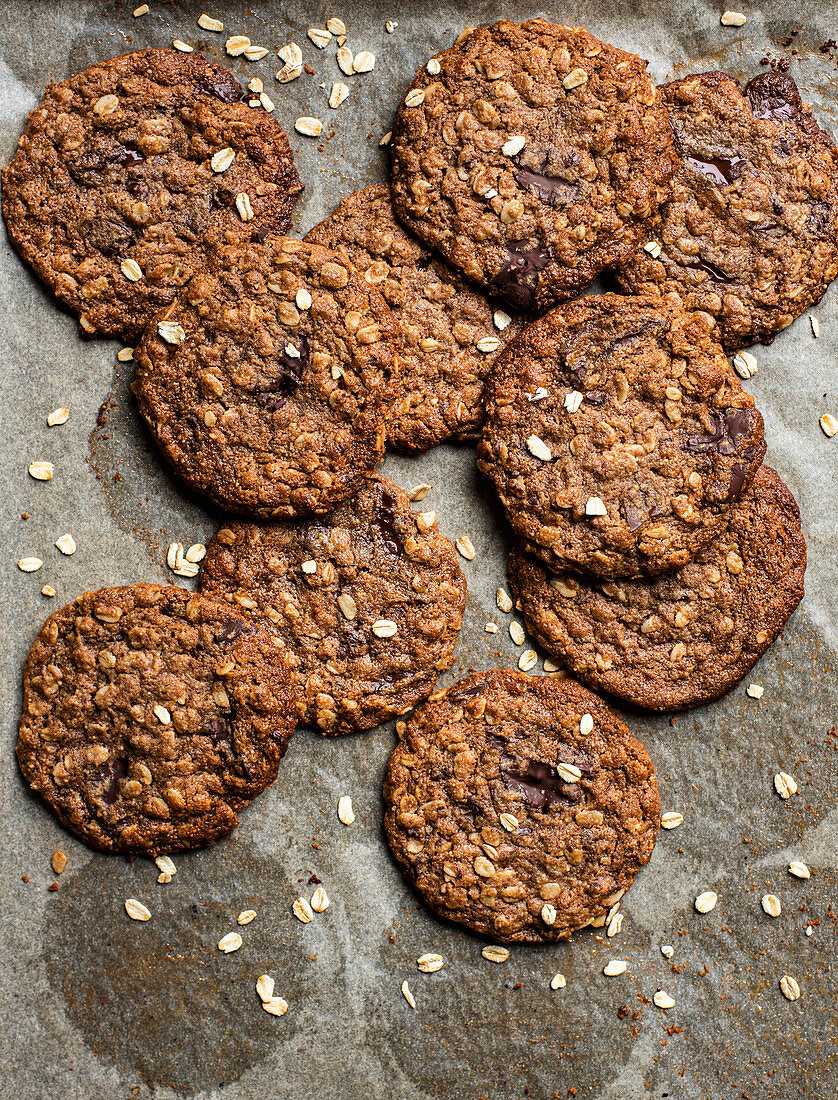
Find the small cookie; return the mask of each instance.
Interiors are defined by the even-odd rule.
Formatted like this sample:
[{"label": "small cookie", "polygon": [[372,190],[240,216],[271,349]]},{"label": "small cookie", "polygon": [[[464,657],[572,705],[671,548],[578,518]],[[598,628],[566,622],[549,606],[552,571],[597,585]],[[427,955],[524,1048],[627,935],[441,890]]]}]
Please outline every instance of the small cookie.
[{"label": "small cookie", "polygon": [[480,469],[493,479],[514,530],[553,568],[574,568],[610,577],[655,574],[687,562],[723,529],[730,508],[747,488],[764,456],[763,421],[713,336],[713,319],[701,312],[687,313],[671,300],[659,302],[616,295],[590,295],[549,312],[509,345],[486,389],[487,420],[478,453]]},{"label": "small cookie", "polygon": [[359,488],[384,451],[386,405],[398,380],[393,319],[383,297],[328,249],[293,239],[271,236],[265,242],[219,247],[167,310],[150,325],[135,352],[136,377],[133,386],[142,413],[166,458],[188,485],[229,511],[268,518],[328,512]]},{"label": "small cookie", "polygon": [[542,942],[567,939],[573,931],[591,925],[599,927],[653,853],[661,806],[654,769],[647,751],[603,702],[577,683],[494,669],[474,675],[437,694],[399,726],[400,741],[391,756],[384,785],[385,829],[391,847],[406,876],[433,912],[501,942]]},{"label": "small cookie", "polygon": [[386,479],[374,476],[367,479],[357,495],[329,516],[306,524],[227,524],[217,532],[209,546],[200,577],[201,591],[268,619],[297,663],[302,721],[334,734],[367,729],[410,709],[431,692],[439,672],[450,666],[465,607],[466,583],[451,542],[440,534],[432,516],[416,517],[406,492]]},{"label": "small cookie", "polygon": [[248,240],[254,234],[286,232],[301,185],[285,134],[272,115],[244,104],[242,88],[226,69],[204,59],[200,53],[186,54],[173,49],[148,49],[112,58],[47,88],[40,106],[31,113],[12,163],[3,170],[3,213],[12,243],[63,303],[78,313],[83,332],[135,341],[156,311],[167,305],[203,261],[204,250],[214,241]]},{"label": "small cookie", "polygon": [[567,28],[536,19],[520,24],[507,21],[465,31],[454,48],[442,51],[418,73],[397,112],[391,143],[393,200],[396,212],[409,228],[473,281],[522,310],[541,310],[572,296],[606,268],[631,257],[646,221],[665,197],[676,160],[668,120],[642,59],[596,39],[582,28]]},{"label": "small cookie", "polygon": [[27,658],[17,756],[24,778],[55,812],[63,824],[88,844],[103,851],[156,855],[204,846],[229,833],[237,823],[237,812],[273,782],[296,723],[295,682],[284,654],[270,634],[221,603],[177,587],[141,584],[86,593],[47,619]]},{"label": "small cookie", "polygon": [[705,310],[716,318],[718,339],[730,350],[770,339],[821,298],[838,271],[838,152],[831,138],[816,124],[790,76],[770,71],[755,78],[744,87],[722,72],[709,72],[673,82],[660,89],[675,132],[680,156],[670,198],[647,225],[642,247],[617,276],[627,291],[644,295],[676,293],[688,309]]},{"label": "small cookie", "polygon": [[775,471],[762,465],[748,494],[731,509],[729,526],[699,557],[675,572],[650,581],[638,580],[600,582],[569,574],[553,575],[540,563],[516,549],[509,557],[509,571],[513,589],[521,602],[527,626],[539,645],[559,658],[580,680],[632,704],[655,710],[674,710],[699,705],[724,695],[740,681],[781,632],[803,595],[806,549],[796,502]]},{"label": "small cookie", "polygon": [[390,444],[408,451],[424,451],[450,438],[462,439],[474,436],[483,422],[482,399],[485,379],[505,344],[521,327],[505,311],[497,309],[408,233],[396,222],[387,185],[373,184],[343,199],[333,213],[308,233],[305,239],[331,248],[363,274],[367,282],[380,289],[391,308],[400,330],[398,353],[402,368],[401,392],[390,411],[387,438]]}]

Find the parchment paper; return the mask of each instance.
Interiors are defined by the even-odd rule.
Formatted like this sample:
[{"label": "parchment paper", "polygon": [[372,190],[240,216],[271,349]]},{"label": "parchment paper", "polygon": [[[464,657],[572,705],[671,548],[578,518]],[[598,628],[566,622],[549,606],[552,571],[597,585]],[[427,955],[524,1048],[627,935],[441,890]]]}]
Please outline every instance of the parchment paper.
[{"label": "parchment paper", "polygon": [[[162,468],[129,396],[130,364],[116,364],[116,343],[79,340],[75,323],[34,279],[0,233],[4,471],[2,736],[0,744],[2,926],[0,1096],[19,1098],[155,1097],[412,1100],[431,1098],[605,1098],[833,1097],[838,1089],[834,1005],[836,814],[836,447],[817,427],[822,412],[837,414],[835,289],[814,311],[822,334],[815,340],[807,316],[757,354],[760,372],[748,383],[765,417],[769,456],[799,500],[810,551],[806,599],[778,642],[728,699],[675,717],[625,714],[657,762],[664,808],[685,815],[681,829],[661,834],[653,859],[624,901],[625,924],[617,938],[587,930],[567,945],[515,948],[502,966],[481,958],[482,940],[430,916],[404,883],[381,838],[380,780],[394,737],[392,726],[334,741],[304,730],[296,736],[275,786],[246,811],[234,836],[212,849],[176,858],[176,880],[160,887],[153,862],[96,855],[67,835],[23,787],[13,757],[23,658],[45,616],[85,589],[137,580],[172,581],[164,560],[168,542],[209,542],[217,521]],[[306,189],[295,223],[301,235],[354,187],[384,177],[387,157],[377,145],[415,68],[468,24],[540,14],[574,24],[647,57],[656,80],[717,67],[745,80],[760,71],[759,58],[785,59],[824,126],[838,122],[838,62],[818,48],[838,30],[835,3],[747,5],[744,28],[721,27],[721,4],[602,1],[542,9],[531,3],[380,2],[172,4],[149,0],[151,14],[134,20],[130,3],[4,1],[0,13],[2,160],[8,162],[25,119],[46,84],[127,49],[187,40],[247,80],[259,74],[293,143]],[[478,554],[466,564],[470,601],[453,674],[518,660],[493,594],[504,577],[507,538],[501,515],[466,446],[445,446],[417,459],[386,457],[383,472],[403,485],[435,483],[423,506],[435,508],[447,535],[469,534]],[[375,72],[350,79],[351,95],[337,112],[324,102],[338,71],[333,49],[320,53],[304,35],[334,14],[346,20],[350,47],[376,53]],[[282,87],[275,82],[276,49],[290,39],[299,43],[316,73]],[[311,874],[323,880],[332,906],[304,927],[290,913],[294,897],[312,892]],[[261,1011],[253,982],[266,971],[291,1007],[280,1020]],[[245,907],[258,911],[239,952],[225,957],[214,946]],[[272,52],[257,64],[223,56],[227,34],[245,34]],[[293,120],[303,114],[323,117],[329,128],[320,142],[293,133]],[[795,775],[801,793],[782,803],[771,783],[780,768]],[[55,462],[55,478],[44,484],[27,477],[27,465],[38,458]],[[126,919],[124,898],[143,900],[154,914],[144,925]],[[350,793],[358,820],[348,829],[336,819],[337,798]],[[428,950],[445,956],[444,970],[419,974],[415,959]],[[692,901],[705,888],[720,895],[716,911],[699,916]],[[797,978],[803,996],[791,1004],[777,987],[783,973]],[[783,915],[772,921],[758,900],[768,890],[782,898]],[[202,9],[225,21],[222,36],[197,28]],[[63,404],[72,410],[66,425],[47,429],[45,414]],[[14,563],[29,554],[45,559],[43,570],[25,576]],[[629,960],[626,975],[608,979],[601,970],[611,957]],[[812,866],[809,882],[786,873],[791,858]],[[79,547],[64,558],[52,543],[69,531]],[[70,859],[59,880],[48,863],[56,847]],[[658,987],[675,997],[667,1014],[650,1002]],[[417,1001],[413,1011],[399,992],[406,978]],[[761,701],[745,695],[749,681],[765,686]],[[557,970],[567,976],[565,989],[548,987]],[[55,601],[39,595],[45,582],[58,589]],[[496,637],[483,631],[489,618],[502,626]],[[659,951],[667,942],[676,948],[670,964]]]}]

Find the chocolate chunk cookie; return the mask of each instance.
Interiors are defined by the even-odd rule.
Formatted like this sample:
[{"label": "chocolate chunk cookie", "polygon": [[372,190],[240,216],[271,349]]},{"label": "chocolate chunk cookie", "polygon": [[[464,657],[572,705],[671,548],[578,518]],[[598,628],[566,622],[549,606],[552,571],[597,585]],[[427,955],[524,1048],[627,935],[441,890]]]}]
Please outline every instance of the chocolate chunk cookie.
[{"label": "chocolate chunk cookie", "polygon": [[619,577],[658,573],[689,561],[723,529],[729,510],[750,484],[764,454],[763,423],[750,395],[743,391],[713,333],[714,321],[704,312],[684,312],[676,302],[604,295],[585,297],[556,309],[532,325],[509,345],[487,387],[487,417],[477,465],[493,479],[514,530],[553,568],[577,568],[602,576]]},{"label": "chocolate chunk cookie", "polygon": [[136,376],[133,386],[141,411],[166,458],[186,483],[229,511],[270,518],[328,512],[359,488],[384,451],[386,405],[398,380],[393,316],[381,295],[328,249],[289,238],[271,237],[264,242],[219,247],[176,299],[149,327],[135,352]]},{"label": "chocolate chunk cookie", "polygon": [[400,740],[390,759],[384,787],[385,827],[389,843],[407,878],[434,912],[502,942],[559,940],[588,925],[601,926],[609,909],[621,898],[653,851],[660,815],[657,781],[648,752],[601,700],[573,681],[560,681],[496,669],[478,673],[435,695],[399,727]]},{"label": "chocolate chunk cookie", "polygon": [[57,84],[50,84],[39,107],[32,112],[11,164],[3,170],[3,212],[11,242],[62,302],[78,313],[83,332],[135,341],[151,317],[169,302],[202,263],[204,250],[214,240],[248,240],[253,233],[283,232],[289,227],[292,208],[302,188],[285,134],[272,115],[245,105],[240,85],[228,71],[197,54],[161,49],[143,50],[107,60]]},{"label": "chocolate chunk cookie", "polygon": [[472,280],[502,297],[516,309],[540,310],[571,297],[607,267],[626,260],[633,253],[646,220],[663,200],[676,161],[666,112],[640,58],[594,38],[582,28],[567,28],[536,19],[520,24],[507,21],[463,32],[456,46],[438,53],[417,75],[398,110],[391,140],[393,201],[397,214],[413,231]]},{"label": "chocolate chunk cookie", "polygon": [[618,276],[625,289],[642,295],[677,293],[687,308],[705,310],[716,317],[718,338],[730,350],[761,340],[766,342],[821,298],[838,271],[838,153],[830,137],[817,126],[790,76],[771,72],[756,77],[745,86],[717,71],[677,80],[661,89],[675,132],[680,155],[671,198],[645,227],[644,246]]},{"label": "chocolate chunk cookie", "polygon": [[452,437],[462,439],[475,435],[483,421],[482,401],[484,381],[505,343],[521,328],[505,311],[496,309],[401,227],[394,217],[388,186],[377,183],[354,193],[342,201],[333,213],[307,234],[305,239],[331,248],[362,272],[367,282],[380,289],[391,308],[399,327],[398,353],[402,368],[402,386],[390,413],[387,436],[390,444],[407,451],[423,451]]},{"label": "chocolate chunk cookie", "polygon": [[303,524],[228,524],[221,528],[210,543],[199,580],[203,593],[228,600],[238,609],[267,619],[297,663],[303,721],[335,735],[370,728],[411,708],[431,692],[439,672],[449,666],[464,613],[466,586],[452,542],[440,534],[431,514],[414,515],[406,492],[382,477],[369,477],[357,495],[328,517]]},{"label": "chocolate chunk cookie", "polygon": [[748,494],[731,509],[729,526],[705,551],[681,569],[652,581],[639,580],[600,582],[569,574],[551,575],[543,565],[519,550],[510,555],[509,571],[513,589],[521,602],[528,627],[536,641],[586,683],[636,705],[656,710],[674,710],[709,702],[731,690],[775,640],[803,596],[806,549],[796,502],[775,471],[762,465]]},{"label": "chocolate chunk cookie", "polygon": [[295,681],[282,651],[270,634],[225,605],[182,588],[141,584],[86,593],[47,619],[27,658],[17,755],[23,776],[66,826],[92,847],[111,852],[157,855],[209,845],[232,830],[237,822],[237,812],[272,783],[294,729],[296,713]]}]

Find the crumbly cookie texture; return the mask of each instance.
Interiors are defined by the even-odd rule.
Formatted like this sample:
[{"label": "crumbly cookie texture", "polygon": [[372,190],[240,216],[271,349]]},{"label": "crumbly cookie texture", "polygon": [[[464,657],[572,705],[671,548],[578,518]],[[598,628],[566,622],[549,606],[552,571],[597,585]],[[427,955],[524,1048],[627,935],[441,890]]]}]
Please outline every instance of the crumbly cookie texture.
[{"label": "crumbly cookie texture", "polygon": [[509,576],[533,638],[584,682],[637,706],[658,710],[674,710],[706,703],[732,690],[781,632],[803,595],[806,549],[796,502],[775,471],[762,465],[748,494],[731,509],[729,525],[696,559],[676,571],[653,580],[597,581],[568,573],[553,575],[539,562],[517,549],[509,557]]},{"label": "crumbly cookie texture", "polygon": [[790,76],[771,72],[756,77],[744,87],[723,73],[711,72],[678,80],[660,89],[676,135],[680,158],[670,198],[647,225],[642,247],[617,276],[626,290],[643,295],[677,293],[687,308],[705,310],[716,318],[718,338],[729,350],[770,339],[821,298],[838,271],[838,152],[831,138],[816,124]]},{"label": "crumbly cookie texture", "polygon": [[653,851],[660,814],[657,780],[647,751],[603,702],[578,684],[496,669],[476,674],[435,695],[398,728],[400,739],[390,759],[384,786],[385,828],[390,845],[407,878],[433,911],[501,942],[543,942],[568,938],[573,931],[589,925],[602,926],[609,909],[618,902]]},{"label": "crumbly cookie texture", "polygon": [[520,330],[520,323],[468,285],[449,266],[437,259],[396,221],[387,184],[375,184],[349,195],[327,218],[308,233],[305,239],[329,247],[364,275],[366,281],[381,290],[395,316],[399,331],[398,353],[402,368],[401,390],[389,413],[387,437],[389,444],[408,451],[423,451],[450,438],[473,438],[483,422],[482,398],[485,380],[506,342]]},{"label": "crumbly cookie texture", "polygon": [[381,294],[327,248],[290,238],[271,236],[265,242],[220,247],[148,330],[135,351],[136,377],[133,386],[141,410],[166,458],[187,484],[227,510],[266,518],[324,513],[358,490],[383,453],[386,409],[398,380],[393,317]]},{"label": "crumbly cookie texture", "polygon": [[226,524],[214,536],[202,566],[201,591],[227,600],[242,613],[266,619],[297,663],[302,721],[336,735],[369,728],[410,709],[431,693],[439,671],[450,666],[465,607],[466,583],[450,540],[441,535],[432,516],[413,514],[407,492],[382,477],[368,477],[357,495],[328,516],[306,524]]},{"label": "crumbly cookie texture", "polygon": [[251,239],[251,235],[288,230],[293,206],[302,188],[285,134],[272,115],[242,103],[243,89],[227,70],[204,59],[200,54],[163,49],[139,51],[110,59],[48,88],[40,105],[31,114],[11,164],[3,170],[3,212],[11,242],[64,304],[79,314],[83,332],[135,341],[151,317],[169,302],[201,264],[206,247],[215,242]]},{"label": "crumbly cookie texture", "polygon": [[553,568],[576,568],[602,576],[621,577],[656,573],[687,563],[723,529],[729,510],[750,484],[765,452],[762,418],[714,338],[714,320],[704,312],[686,312],[673,300],[654,301],[616,295],[591,296],[555,309],[529,327],[509,345],[487,387],[487,418],[478,452],[478,467],[493,480],[514,530]]},{"label": "crumbly cookie texture", "polygon": [[47,619],[27,657],[17,756],[23,776],[70,830],[91,846],[105,851],[156,855],[209,845],[237,825],[237,812],[273,782],[297,720],[294,676],[276,639],[228,606],[181,588],[141,584],[86,593]]},{"label": "crumbly cookie texture", "polygon": [[586,30],[555,25],[538,18],[522,24],[505,21],[468,31],[456,47],[442,51],[418,73],[397,112],[391,144],[393,201],[397,214],[413,231],[472,280],[521,310],[540,310],[570,297],[607,267],[625,261],[634,252],[645,222],[665,197],[676,160],[666,112],[640,58],[594,38]]}]

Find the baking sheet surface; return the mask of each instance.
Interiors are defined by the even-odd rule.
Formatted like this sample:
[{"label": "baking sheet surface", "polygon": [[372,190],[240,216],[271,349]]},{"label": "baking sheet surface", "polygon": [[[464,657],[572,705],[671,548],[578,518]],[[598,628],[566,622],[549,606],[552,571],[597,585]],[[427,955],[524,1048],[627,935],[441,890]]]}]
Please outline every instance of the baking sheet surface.
[{"label": "baking sheet surface", "polygon": [[[292,744],[276,785],[245,812],[234,836],[212,849],[177,857],[178,877],[160,887],[153,862],[98,856],[67,835],[23,787],[13,757],[23,659],[45,615],[87,588],[136,581],[173,581],[164,563],[168,542],[209,542],[217,520],[164,471],[129,399],[130,364],[116,363],[117,343],[79,340],[76,325],[29,273],[0,233],[0,288],[5,462],[0,807],[3,817],[0,1096],[20,1098],[155,1097],[407,1100],[593,1097],[599,1100],[832,1097],[837,1093],[835,1008],[836,766],[836,447],[817,428],[822,412],[838,414],[836,289],[812,313],[821,323],[817,341],[805,316],[757,355],[760,372],[747,384],[765,417],[769,457],[799,500],[810,551],[806,599],[777,643],[728,699],[675,717],[625,714],[657,763],[664,809],[683,813],[684,826],[662,834],[652,860],[623,902],[624,930],[612,940],[589,930],[565,945],[515,948],[502,966],[481,958],[482,941],[427,914],[403,881],[382,840],[380,782],[394,738],[392,723],[366,735],[330,740],[302,730]],[[130,49],[185,39],[247,80],[260,75],[294,146],[306,189],[295,225],[302,235],[349,191],[385,176],[386,158],[378,143],[414,70],[468,24],[540,14],[576,24],[648,58],[656,81],[717,67],[745,80],[761,71],[760,58],[785,59],[823,126],[838,130],[838,61],[820,46],[837,35],[835,2],[747,6],[744,28],[721,27],[716,4],[600,1],[542,9],[531,3],[332,2],[200,5],[149,0],[150,14],[134,20],[131,3],[3,1],[0,22],[0,152],[5,163],[45,83]],[[478,553],[466,563],[470,603],[452,674],[518,661],[494,592],[504,580],[506,536],[498,507],[475,469],[472,447],[445,445],[420,458],[386,457],[383,472],[404,486],[433,482],[427,502],[451,538],[468,533]],[[333,49],[320,53],[305,34],[334,14],[345,19],[351,47],[376,53],[375,72],[350,79],[351,97],[335,112],[324,102],[338,72]],[[283,87],[274,81],[278,48],[290,39],[299,43],[315,72]],[[325,884],[332,906],[304,927],[289,908],[314,875]],[[268,971],[290,1007],[280,1020],[261,1012],[253,982]],[[258,911],[239,952],[225,957],[214,946],[245,907]],[[245,34],[272,52],[260,63],[223,55],[227,34]],[[772,776],[781,769],[795,774],[801,792],[786,803],[774,794]],[[293,133],[299,115],[318,115],[328,123],[321,141]],[[141,899],[154,914],[145,925],[128,921],[122,905],[127,896]],[[358,820],[347,829],[335,815],[339,795],[351,794]],[[421,975],[415,959],[428,950],[445,956],[444,970]],[[26,468],[36,458],[55,462],[53,481],[34,482]],[[720,895],[716,911],[701,917],[691,903],[706,888]],[[224,35],[207,34],[195,22],[203,9],[225,21]],[[778,991],[783,973],[797,978],[803,997],[791,1004]],[[782,899],[782,917],[766,917],[758,900],[768,890]],[[66,425],[47,429],[45,414],[63,404],[72,410]],[[794,880],[785,869],[793,858],[812,866],[811,881]],[[601,970],[611,957],[629,960],[626,975],[608,979]],[[43,570],[26,576],[14,563],[31,554],[45,559]],[[64,558],[52,544],[72,532],[79,551]],[[56,847],[70,859],[59,880],[48,863]],[[650,1002],[659,987],[677,1002],[667,1014]],[[413,1011],[399,992],[406,978],[417,1001]],[[765,687],[761,701],[745,695],[750,681]],[[548,982],[560,970],[567,987],[552,992]],[[39,595],[44,582],[57,588],[53,602]],[[666,942],[676,947],[671,964],[659,952]]]}]

